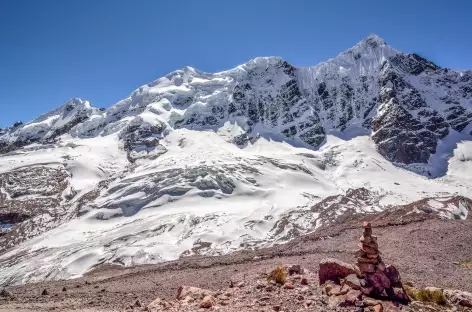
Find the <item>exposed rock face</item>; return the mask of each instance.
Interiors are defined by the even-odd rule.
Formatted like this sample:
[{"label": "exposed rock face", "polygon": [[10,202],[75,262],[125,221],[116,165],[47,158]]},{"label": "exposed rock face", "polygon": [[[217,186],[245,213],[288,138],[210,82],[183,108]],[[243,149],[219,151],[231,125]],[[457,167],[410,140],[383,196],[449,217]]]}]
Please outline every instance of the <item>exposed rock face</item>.
[{"label": "exposed rock face", "polygon": [[0,233],[0,250],[11,247],[25,240],[43,232],[53,227],[57,220],[59,215],[64,213],[60,208],[63,203],[67,202],[70,198],[72,190],[68,189],[68,180],[69,176],[62,166],[49,167],[43,166],[31,166],[33,167],[23,168],[0,174],[0,224],[7,224],[11,226]]},{"label": "exposed rock face", "polygon": [[56,109],[44,114],[32,121],[26,124],[19,122],[8,128],[4,129],[0,129],[0,154],[9,152],[33,143],[40,143],[44,144],[53,143],[57,137],[67,133],[74,127],[79,124],[86,121],[91,116],[98,113],[98,109],[92,107],[88,101],[84,101],[80,99],[73,99]]}]

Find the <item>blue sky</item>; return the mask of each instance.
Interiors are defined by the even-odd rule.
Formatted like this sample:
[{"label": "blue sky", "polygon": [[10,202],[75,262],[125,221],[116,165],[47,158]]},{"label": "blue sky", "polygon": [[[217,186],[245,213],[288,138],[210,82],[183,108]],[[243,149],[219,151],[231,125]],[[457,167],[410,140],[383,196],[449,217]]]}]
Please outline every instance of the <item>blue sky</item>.
[{"label": "blue sky", "polygon": [[194,1],[125,0],[0,0],[0,128],[19,120],[28,121],[74,97],[90,100],[96,107],[108,107],[126,96],[139,86],[187,65],[209,72],[219,71],[231,68],[257,56],[279,55],[293,64],[303,66],[314,65],[336,55],[372,33],[379,35],[394,47],[405,52],[416,52],[444,67],[459,69],[472,69],[472,1],[433,1],[427,0],[404,1],[342,0],[318,1],[243,0],[235,1],[213,0]]}]

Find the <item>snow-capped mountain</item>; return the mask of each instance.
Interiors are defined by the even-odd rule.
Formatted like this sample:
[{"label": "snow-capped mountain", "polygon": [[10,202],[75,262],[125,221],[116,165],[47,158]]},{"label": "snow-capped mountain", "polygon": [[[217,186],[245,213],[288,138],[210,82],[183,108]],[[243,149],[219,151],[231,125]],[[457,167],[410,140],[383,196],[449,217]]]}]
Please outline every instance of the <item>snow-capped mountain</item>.
[{"label": "snow-capped mountain", "polygon": [[394,49],[377,36],[371,35],[337,57],[312,67],[296,67],[277,57],[261,57],[230,70],[212,74],[186,67],[139,88],[128,97],[105,110],[93,108],[89,102],[76,99],[26,124],[18,123],[0,131],[0,228],[0,263],[9,269],[0,271],[0,282],[11,283],[79,276],[97,264],[114,263],[127,265],[157,262],[194,254],[220,254],[243,248],[258,247],[283,242],[354,213],[372,213],[419,201],[415,211],[432,211],[447,218],[466,218],[472,206],[466,197],[472,189],[472,71],[457,71],[443,68],[415,54],[405,54]]}]

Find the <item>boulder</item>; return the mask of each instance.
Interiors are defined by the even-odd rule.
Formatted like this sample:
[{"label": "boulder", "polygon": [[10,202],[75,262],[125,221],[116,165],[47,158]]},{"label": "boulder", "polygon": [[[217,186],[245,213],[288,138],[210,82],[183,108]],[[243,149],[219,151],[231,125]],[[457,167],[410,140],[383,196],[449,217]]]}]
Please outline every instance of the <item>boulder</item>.
[{"label": "boulder", "polygon": [[342,279],[351,274],[357,274],[354,266],[336,259],[328,258],[320,261],[319,268],[319,281],[320,285],[324,284],[327,281],[332,281],[338,283]]},{"label": "boulder", "polygon": [[200,308],[204,308],[208,309],[215,305],[216,302],[214,297],[212,295],[208,295],[204,297],[200,304]]},{"label": "boulder", "polygon": [[303,268],[299,265],[291,265],[293,266],[289,267],[288,271],[289,275],[298,274],[302,274],[304,273]]}]

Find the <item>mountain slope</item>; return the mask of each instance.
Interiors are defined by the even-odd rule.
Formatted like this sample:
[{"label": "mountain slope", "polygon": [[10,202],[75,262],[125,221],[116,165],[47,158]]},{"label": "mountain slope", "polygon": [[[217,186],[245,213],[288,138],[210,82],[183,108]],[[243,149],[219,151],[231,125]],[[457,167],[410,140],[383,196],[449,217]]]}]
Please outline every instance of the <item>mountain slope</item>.
[{"label": "mountain slope", "polygon": [[0,272],[0,282],[13,283],[80,276],[98,263],[113,263],[128,265],[158,262],[194,254],[221,254],[240,249],[276,244],[352,215],[392,209],[429,197],[432,204],[417,212],[431,211],[447,218],[467,218],[471,203],[465,198],[471,192],[472,126],[472,71],[460,72],[442,68],[414,54],[404,54],[387,45],[381,38],[373,35],[332,59],[313,67],[298,68],[277,57],[257,58],[232,70],[211,74],[187,67],[139,88],[128,97],[105,110],[94,109],[88,102],[76,99],[28,123],[0,130],[0,223],[4,229],[0,233],[0,263],[9,269]]}]

